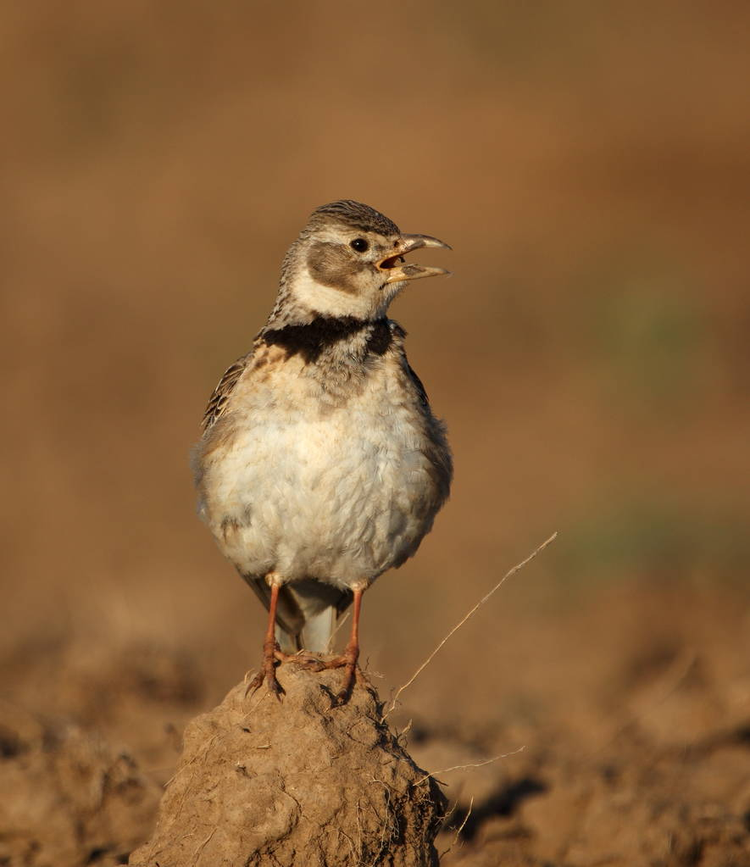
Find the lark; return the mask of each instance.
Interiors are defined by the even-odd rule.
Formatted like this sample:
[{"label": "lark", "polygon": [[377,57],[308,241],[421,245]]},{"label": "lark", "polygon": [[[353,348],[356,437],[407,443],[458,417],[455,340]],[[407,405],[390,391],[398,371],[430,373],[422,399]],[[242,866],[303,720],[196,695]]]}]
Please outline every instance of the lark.
[{"label": "lark", "polygon": [[[342,200],[317,207],[284,258],[276,304],[249,352],[228,368],[212,395],[204,415],[202,437],[193,454],[200,513],[220,548],[269,610],[261,667],[249,687],[256,690],[264,681],[279,700],[284,692],[276,676],[276,665],[293,658],[314,668],[344,667],[344,684],[336,700],[346,702],[356,681],[362,596],[378,577],[414,555],[449,493],[453,465],[443,423],[433,415],[423,385],[405,357],[405,331],[387,316],[389,305],[410,281],[450,273],[443,268],[407,263],[404,256],[419,248],[451,248],[433,236],[402,233],[396,224],[375,209],[356,201]],[[338,618],[353,605],[350,639],[342,656],[327,656]]]}]

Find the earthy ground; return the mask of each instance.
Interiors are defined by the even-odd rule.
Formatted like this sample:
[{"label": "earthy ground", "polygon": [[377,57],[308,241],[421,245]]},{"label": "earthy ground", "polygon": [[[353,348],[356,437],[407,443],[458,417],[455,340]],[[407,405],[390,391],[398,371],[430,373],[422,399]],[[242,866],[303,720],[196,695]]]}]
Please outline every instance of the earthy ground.
[{"label": "earthy ground", "polygon": [[750,829],[750,294],[749,9],[740,4],[632,4],[380,3],[376,12],[336,1],[271,5],[133,2],[117,5],[82,2],[6,5],[0,24],[4,134],[0,139],[3,439],[0,670],[0,865],[116,864],[150,834],[160,788],[174,772],[186,722],[216,705],[257,661],[263,613],[195,519],[187,457],[205,401],[222,370],[246,348],[272,304],[279,261],[310,209],[333,198],[356,197],[385,211],[407,231],[434,233],[452,244],[453,279],[414,285],[392,310],[409,332],[409,355],[451,432],[457,467],[453,497],[416,559],[377,584],[364,605],[365,663],[384,700],[405,681],[454,624],[506,571],[557,529],[559,540],[497,593],[446,645],[390,716],[420,766],[438,774],[452,810],[438,844],[447,865],[747,865]]}]

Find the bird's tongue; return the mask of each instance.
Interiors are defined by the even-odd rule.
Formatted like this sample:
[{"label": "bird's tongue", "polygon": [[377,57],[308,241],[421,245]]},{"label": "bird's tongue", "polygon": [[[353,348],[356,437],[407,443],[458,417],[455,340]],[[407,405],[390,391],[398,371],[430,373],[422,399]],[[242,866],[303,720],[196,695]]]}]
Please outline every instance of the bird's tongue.
[{"label": "bird's tongue", "polygon": [[389,269],[395,267],[399,263],[405,262],[404,257],[400,255],[396,255],[383,260],[380,264],[381,269]]}]

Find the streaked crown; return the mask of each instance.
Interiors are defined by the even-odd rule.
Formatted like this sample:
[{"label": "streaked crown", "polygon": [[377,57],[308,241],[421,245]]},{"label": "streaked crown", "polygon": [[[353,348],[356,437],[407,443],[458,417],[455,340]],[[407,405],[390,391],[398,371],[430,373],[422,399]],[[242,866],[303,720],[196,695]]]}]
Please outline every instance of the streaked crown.
[{"label": "streaked crown", "polygon": [[400,230],[396,224],[383,214],[368,205],[352,200],[339,200],[318,207],[311,215],[308,224],[308,228],[327,221],[339,223],[349,228],[366,232],[374,232],[384,236],[393,235],[400,235]]}]

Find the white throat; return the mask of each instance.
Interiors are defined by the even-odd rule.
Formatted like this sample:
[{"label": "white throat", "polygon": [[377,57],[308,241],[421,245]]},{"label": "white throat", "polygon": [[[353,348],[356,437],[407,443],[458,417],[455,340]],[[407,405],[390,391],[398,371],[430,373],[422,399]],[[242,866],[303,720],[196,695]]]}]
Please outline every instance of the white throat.
[{"label": "white throat", "polygon": [[291,295],[297,303],[315,314],[330,317],[340,317],[349,316],[364,320],[380,318],[385,314],[391,295],[381,290],[379,296],[349,293],[318,283],[310,274],[306,266],[294,276],[291,288]]}]

